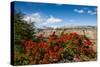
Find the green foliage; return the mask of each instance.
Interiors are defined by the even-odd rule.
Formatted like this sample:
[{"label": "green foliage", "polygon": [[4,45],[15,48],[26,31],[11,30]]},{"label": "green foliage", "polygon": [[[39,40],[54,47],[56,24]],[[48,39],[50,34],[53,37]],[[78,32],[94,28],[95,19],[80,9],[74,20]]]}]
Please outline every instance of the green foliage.
[{"label": "green foliage", "polygon": [[14,38],[15,43],[18,43],[19,44],[21,40],[25,39],[29,39],[32,38],[32,34],[34,33],[34,27],[33,29],[34,25],[34,22],[27,22],[21,19],[24,17],[24,16],[25,15],[20,12],[15,12],[14,17],[14,36],[15,40]]},{"label": "green foliage", "polygon": [[14,25],[14,54],[15,56],[14,61],[15,65],[19,65],[24,64],[22,65],[27,64],[29,64],[29,58],[26,57],[29,57],[24,54],[25,53],[25,49],[23,45],[22,44],[22,40],[25,40],[33,38],[32,36],[34,32],[34,26],[35,28],[34,23],[35,22],[27,22],[23,20],[22,20],[25,15],[23,13],[19,12],[16,12],[15,10],[14,17],[14,23],[13,21]]}]

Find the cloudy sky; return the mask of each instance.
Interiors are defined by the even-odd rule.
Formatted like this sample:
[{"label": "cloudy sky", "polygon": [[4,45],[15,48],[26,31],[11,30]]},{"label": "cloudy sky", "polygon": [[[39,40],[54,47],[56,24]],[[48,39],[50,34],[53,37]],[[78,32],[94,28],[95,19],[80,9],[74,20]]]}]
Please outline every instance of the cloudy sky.
[{"label": "cloudy sky", "polygon": [[58,4],[53,4],[43,3],[39,3],[23,2],[15,2],[15,9],[16,11],[20,11],[26,15],[24,16],[23,20],[28,21],[31,19],[31,21],[36,22],[35,25],[38,27],[42,28],[43,26],[52,27],[62,27],[68,25],[91,25],[93,26],[97,24],[97,7],[95,6],[84,6],[74,5]]}]

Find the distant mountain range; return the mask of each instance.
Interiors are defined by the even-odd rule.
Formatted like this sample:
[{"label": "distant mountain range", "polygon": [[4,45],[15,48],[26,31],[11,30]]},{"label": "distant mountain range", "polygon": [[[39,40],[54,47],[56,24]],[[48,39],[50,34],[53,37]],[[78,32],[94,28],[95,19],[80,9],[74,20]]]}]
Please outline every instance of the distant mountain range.
[{"label": "distant mountain range", "polygon": [[84,25],[66,25],[62,27],[49,27],[45,26],[42,28],[47,29],[68,29],[71,28],[69,29],[78,28],[76,29],[84,28],[88,29],[91,28],[96,29],[98,27],[96,26]]}]

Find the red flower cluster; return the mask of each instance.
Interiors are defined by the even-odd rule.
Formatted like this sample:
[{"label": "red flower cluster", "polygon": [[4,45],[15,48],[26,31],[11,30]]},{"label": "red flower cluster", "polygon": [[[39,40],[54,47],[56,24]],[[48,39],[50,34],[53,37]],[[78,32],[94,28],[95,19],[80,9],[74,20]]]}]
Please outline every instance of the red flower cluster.
[{"label": "red flower cluster", "polygon": [[[29,56],[31,56],[30,60],[30,64],[44,64],[56,62],[62,59],[61,55],[64,51],[64,48],[66,48],[66,47],[62,47],[62,44],[66,45],[66,43],[70,41],[73,42],[69,45],[74,45],[75,44],[79,46],[76,46],[79,48],[75,48],[82,51],[82,50],[87,48],[81,47],[84,45],[88,45],[88,46],[92,44],[92,42],[88,39],[83,38],[82,36],[77,34],[78,33],[73,32],[75,33],[64,34],[60,36],[60,37],[55,34],[55,32],[53,32],[53,34],[49,36],[47,40],[45,40],[47,41],[43,40],[43,35],[41,33],[38,37],[38,38],[42,38],[42,40],[38,41],[40,42],[35,42],[31,40],[33,39],[26,40],[24,43],[26,51],[26,54]],[[79,44],[80,45],[81,45],[80,47]],[[80,40],[80,43],[79,42]]]},{"label": "red flower cluster", "polygon": [[72,33],[63,35],[59,38],[59,42],[66,42],[73,39],[73,38],[77,37],[78,40],[80,36],[75,32]]},{"label": "red flower cluster", "polygon": [[84,40],[84,44],[87,45],[91,45],[92,43],[89,39],[85,39],[87,40]]}]

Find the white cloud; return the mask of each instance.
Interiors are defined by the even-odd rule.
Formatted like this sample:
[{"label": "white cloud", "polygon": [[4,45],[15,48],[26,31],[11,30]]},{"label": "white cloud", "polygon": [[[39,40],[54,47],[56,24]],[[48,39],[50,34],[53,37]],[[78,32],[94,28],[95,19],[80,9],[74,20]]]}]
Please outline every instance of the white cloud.
[{"label": "white cloud", "polygon": [[91,10],[88,9],[88,8],[84,8],[82,9],[78,10],[80,9],[74,9],[74,11],[81,14],[86,13],[91,14],[89,15],[93,15],[97,14],[97,9]]},{"label": "white cloud", "polygon": [[28,16],[26,16],[22,19],[24,20],[28,22],[28,23],[32,22],[39,23],[43,21],[43,20],[42,16],[38,13],[34,13]]},{"label": "white cloud", "polygon": [[33,22],[35,22],[35,26],[37,27],[42,26],[48,25],[47,26],[51,24],[53,25],[54,24],[60,22],[62,22],[62,19],[54,17],[55,16],[49,16],[51,17],[44,16],[37,12],[38,13],[34,13],[30,15],[25,16],[23,19],[24,20],[28,22],[28,23]]},{"label": "white cloud", "polygon": [[47,22],[43,24],[51,24],[55,23],[62,22],[62,19],[53,17],[54,16],[50,16],[46,21]]},{"label": "white cloud", "polygon": [[39,13],[34,13],[29,16],[26,16],[22,19],[28,22],[30,22],[30,20],[33,22],[40,23],[38,22],[42,23],[40,22],[47,23],[55,23],[62,22],[62,19],[53,17],[54,16],[47,17],[49,18],[41,16]]},{"label": "white cloud", "polygon": [[34,13],[30,15],[27,15],[22,19],[28,22],[27,23],[35,22],[35,26],[38,27],[42,27],[42,25],[45,21],[45,19],[41,14],[37,12],[38,13]]},{"label": "white cloud", "polygon": [[55,29],[59,27],[56,25],[51,25],[50,27],[54,28]]},{"label": "white cloud", "polygon": [[30,17],[28,16],[24,16],[24,18],[22,20],[29,22],[30,21]]},{"label": "white cloud", "polygon": [[37,23],[39,23],[43,21],[43,20],[42,16],[38,13],[35,13],[30,16],[32,20],[33,21]]},{"label": "white cloud", "polygon": [[74,11],[81,14],[84,13],[84,10],[80,9],[82,10],[76,9],[74,9]]},{"label": "white cloud", "polygon": [[93,15],[97,14],[97,12],[95,11],[88,10],[87,12],[88,14]]}]

